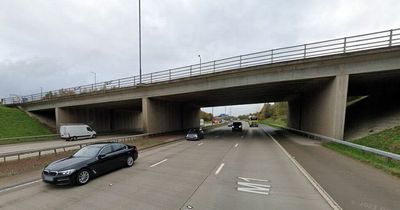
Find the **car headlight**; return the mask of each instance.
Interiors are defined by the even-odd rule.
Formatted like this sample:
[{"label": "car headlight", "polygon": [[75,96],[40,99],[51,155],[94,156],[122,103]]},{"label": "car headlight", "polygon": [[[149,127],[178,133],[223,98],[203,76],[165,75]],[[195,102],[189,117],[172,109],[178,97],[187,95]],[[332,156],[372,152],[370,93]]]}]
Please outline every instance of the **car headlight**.
[{"label": "car headlight", "polygon": [[243,127],[241,126],[240,124],[239,128]]},{"label": "car headlight", "polygon": [[62,175],[69,175],[76,171],[75,169],[68,169],[70,170],[59,171],[58,173]]}]

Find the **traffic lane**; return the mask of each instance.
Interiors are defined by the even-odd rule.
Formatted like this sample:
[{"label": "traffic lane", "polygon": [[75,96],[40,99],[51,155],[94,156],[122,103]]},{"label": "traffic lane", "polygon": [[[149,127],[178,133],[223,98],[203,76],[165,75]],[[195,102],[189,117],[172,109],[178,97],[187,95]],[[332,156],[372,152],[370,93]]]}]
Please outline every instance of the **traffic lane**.
[{"label": "traffic lane", "polygon": [[335,200],[344,209],[364,210],[367,209],[390,210],[399,209],[400,203],[400,184],[399,179],[371,166],[338,153],[322,146],[320,142],[313,140],[278,129],[271,128],[272,134],[279,142],[314,178]]},{"label": "traffic lane", "polygon": [[[125,189],[125,185],[129,186],[130,180],[140,177],[152,179],[146,173],[150,165],[171,153],[177,152],[191,146],[196,146],[191,142],[178,142],[166,146],[168,149],[161,147],[150,150],[153,154],[149,155],[143,151],[133,167],[119,170],[93,180],[85,186],[77,187],[61,187],[49,185],[44,183],[40,183],[24,188],[0,195],[2,199],[0,199],[0,208],[3,207],[13,209],[58,209],[70,206],[75,204],[68,201],[73,200],[77,205],[88,206],[92,206],[90,209],[94,208],[99,209],[104,209],[114,207],[118,207],[124,199],[120,200],[120,198],[127,198],[116,195],[116,191],[124,189],[129,197],[139,188]],[[107,201],[110,195],[112,199],[119,200],[119,203]],[[101,197],[106,193],[106,198]],[[129,206],[124,206],[126,210]],[[141,203],[136,200],[135,203]],[[131,198],[126,200],[132,201]],[[145,204],[143,207],[147,207]]]},{"label": "traffic lane", "polygon": [[291,209],[332,209],[329,205],[296,167],[291,162],[288,158],[280,149],[276,143],[266,136],[262,130],[258,128],[249,128],[246,126],[247,133],[246,138],[223,138],[219,141],[229,142],[234,144],[214,169],[213,171],[185,204],[182,209]]},{"label": "traffic lane", "polygon": [[[214,145],[212,155],[204,155],[205,152],[200,152],[201,149],[205,149],[204,145],[198,146],[199,142],[189,142],[185,141],[169,145],[165,147],[161,147],[148,151],[152,155],[143,152],[140,157],[132,168],[120,170],[93,180],[87,185],[80,187],[57,187],[40,183],[32,186],[1,195],[0,207],[14,209],[73,209],[77,208],[96,209],[107,209],[111,208],[124,209],[178,209],[186,201],[188,196],[201,182],[204,178],[213,168],[218,157],[223,153],[226,148],[226,144]],[[169,160],[152,168],[150,166],[160,161],[167,159]]]}]

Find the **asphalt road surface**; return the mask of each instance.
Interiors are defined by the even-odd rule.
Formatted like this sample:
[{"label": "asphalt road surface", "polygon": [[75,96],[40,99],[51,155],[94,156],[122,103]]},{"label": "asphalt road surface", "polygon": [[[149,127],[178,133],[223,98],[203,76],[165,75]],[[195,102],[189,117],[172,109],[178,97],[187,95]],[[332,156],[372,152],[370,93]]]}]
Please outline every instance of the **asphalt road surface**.
[{"label": "asphalt road surface", "polygon": [[49,185],[39,181],[28,185],[0,193],[0,209],[93,209],[199,209],[308,209],[331,209],[327,202],[280,148],[277,143],[264,133],[261,128],[250,128],[246,126],[243,132],[233,132],[227,127],[219,128],[206,135],[206,139],[199,141],[182,141],[154,148],[140,153],[139,158],[133,167],[119,170],[93,180],[86,185],[77,187],[61,187]]},{"label": "asphalt road surface", "polygon": [[395,210],[400,209],[400,179],[394,176],[388,174],[369,165],[340,154],[322,146],[320,142],[269,127],[268,131],[273,137],[277,139],[282,146],[304,167],[333,198],[343,209],[360,210]]}]

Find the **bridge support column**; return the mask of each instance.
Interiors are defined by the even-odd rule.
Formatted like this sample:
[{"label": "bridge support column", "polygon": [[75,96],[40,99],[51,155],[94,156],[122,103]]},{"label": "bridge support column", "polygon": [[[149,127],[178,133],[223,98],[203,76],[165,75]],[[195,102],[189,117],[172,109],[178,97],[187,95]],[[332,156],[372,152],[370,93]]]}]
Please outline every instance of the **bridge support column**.
[{"label": "bridge support column", "polygon": [[339,75],[319,87],[318,89],[307,92],[294,99],[289,101],[288,126],[294,128],[319,134],[339,139],[343,139],[344,131],[345,117],[347,98],[348,83],[349,77],[348,75]]},{"label": "bridge support column", "polygon": [[200,107],[195,105],[189,104],[184,103],[183,105],[182,103],[182,113],[183,129],[197,128],[200,127]]},{"label": "bridge support column", "polygon": [[57,130],[59,130],[60,125],[70,123],[79,123],[86,124],[90,126],[97,132],[111,132],[110,120],[111,116],[109,111],[105,109],[81,109],[67,108],[55,107],[55,114]]},{"label": "bridge support column", "polygon": [[183,103],[166,101],[156,99],[148,98],[142,98],[142,109],[143,131],[149,133],[159,133],[175,131],[195,127],[199,127],[200,107]]}]

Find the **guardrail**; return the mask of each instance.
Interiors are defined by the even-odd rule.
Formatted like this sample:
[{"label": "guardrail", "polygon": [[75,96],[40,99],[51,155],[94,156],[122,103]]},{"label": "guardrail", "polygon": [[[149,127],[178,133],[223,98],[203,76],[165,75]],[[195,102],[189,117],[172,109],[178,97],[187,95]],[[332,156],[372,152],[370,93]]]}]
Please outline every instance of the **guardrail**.
[{"label": "guardrail", "polygon": [[5,138],[1,138],[0,141],[0,145],[3,143],[1,142],[13,140],[22,141],[30,140],[41,139],[47,139],[45,140],[49,139],[49,140],[61,137],[57,134],[48,134],[50,135],[46,135],[30,136],[17,137]]},{"label": "guardrail", "polygon": [[400,155],[398,154],[393,153],[384,151],[377,149],[353,143],[346,141],[333,138],[322,135],[300,130],[295,129],[274,124],[271,124],[271,125],[300,134],[305,135],[309,137],[313,137],[319,139],[337,143],[361,150],[362,151],[371,153],[384,157],[388,158],[388,160],[393,159],[400,161]]},{"label": "guardrail", "polygon": [[17,96],[1,99],[1,104],[20,104],[38,101],[43,101],[75,96],[77,95],[102,93],[109,91],[136,86],[170,81],[202,75],[262,65],[278,63],[288,61],[299,60],[337,54],[342,54],[359,51],[396,46],[400,45],[400,29],[393,29],[382,31],[359,35],[299,45],[274,49],[231,57],[202,63],[145,74],[141,77],[137,76],[129,77],[103,82],[56,90],[29,95],[23,96]]},{"label": "guardrail", "polygon": [[71,144],[59,146],[48,147],[37,149],[30,149],[11,152],[0,153],[0,159],[3,159],[3,163],[5,163],[9,157],[17,157],[18,160],[20,160],[22,155],[32,154],[37,153],[40,158],[42,154],[42,153],[52,151],[56,154],[57,154],[57,150],[61,150],[61,149],[65,152],[68,148],[72,148],[77,147],[81,148],[84,146],[98,142],[123,142],[130,141],[153,135],[157,135],[155,134],[140,134],[136,135],[122,137],[105,139],[103,139],[96,141],[89,141],[80,142],[75,144]]}]

